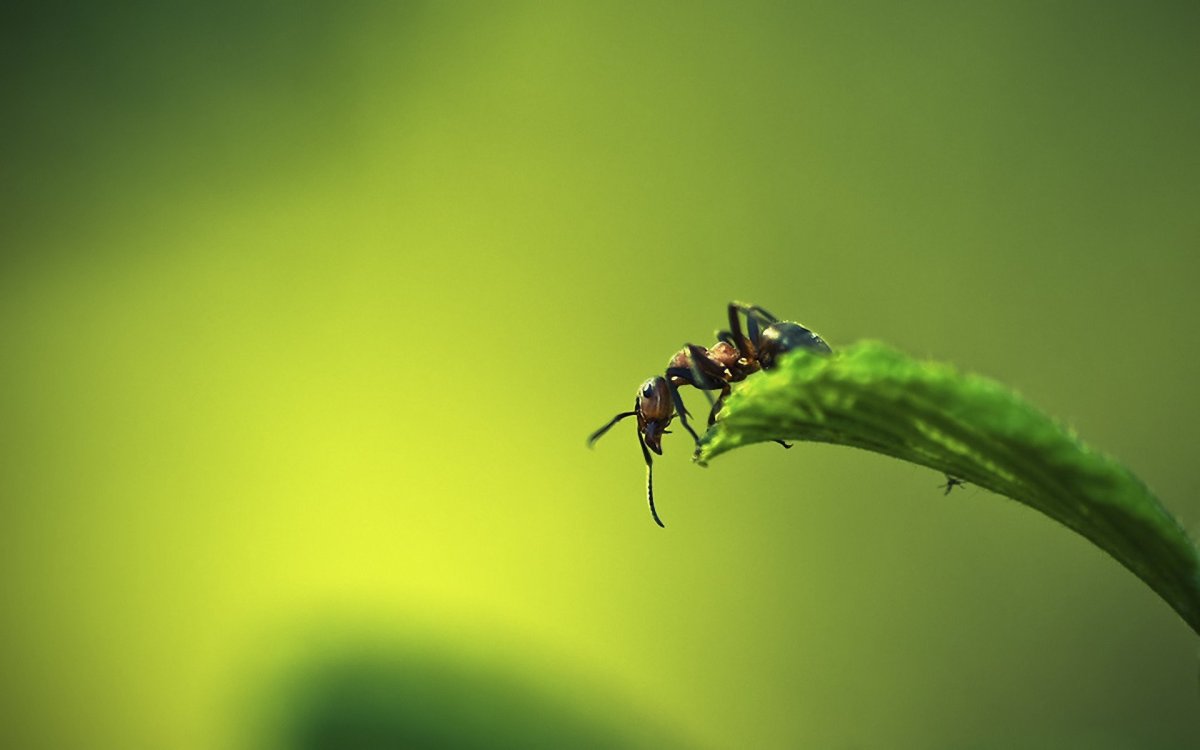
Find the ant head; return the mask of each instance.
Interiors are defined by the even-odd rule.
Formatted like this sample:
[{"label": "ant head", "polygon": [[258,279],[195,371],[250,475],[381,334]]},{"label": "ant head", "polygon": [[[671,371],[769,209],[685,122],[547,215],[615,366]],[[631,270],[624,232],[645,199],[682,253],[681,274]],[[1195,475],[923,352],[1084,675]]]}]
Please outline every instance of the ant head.
[{"label": "ant head", "polygon": [[669,385],[664,377],[656,376],[645,381],[639,389],[637,400],[637,412],[639,429],[648,447],[656,454],[662,455],[661,439],[674,415],[674,407]]}]

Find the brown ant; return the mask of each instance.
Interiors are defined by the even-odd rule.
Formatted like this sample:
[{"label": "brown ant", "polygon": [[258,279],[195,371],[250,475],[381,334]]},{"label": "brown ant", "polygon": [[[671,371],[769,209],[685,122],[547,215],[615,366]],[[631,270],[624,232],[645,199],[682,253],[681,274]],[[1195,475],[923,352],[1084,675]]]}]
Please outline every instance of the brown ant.
[{"label": "brown ant", "polygon": [[[798,349],[804,349],[820,354],[831,354],[832,350],[819,335],[797,323],[782,321],[761,307],[731,301],[727,308],[730,329],[718,332],[718,343],[708,349],[689,343],[673,357],[665,373],[675,385],[687,384],[703,391],[720,390],[721,394],[713,404],[708,419],[708,426],[713,425],[726,397],[730,394],[732,383],[739,382],[757,371],[773,369],[783,354]],[[748,334],[743,334],[738,313],[745,315]],[[776,441],[788,447],[783,441]]]},{"label": "brown ant", "polygon": [[[704,392],[720,390],[720,395],[712,405],[708,419],[708,426],[713,425],[725,398],[731,393],[731,383],[740,382],[756,371],[773,369],[782,354],[797,349],[805,349],[822,354],[832,353],[830,347],[815,333],[797,323],[782,321],[761,307],[733,302],[728,305],[729,330],[717,332],[718,342],[708,349],[692,344],[685,345],[669,362],[665,375],[648,379],[640,386],[633,411],[619,413],[587,439],[589,447],[618,422],[630,416],[637,416],[637,436],[647,467],[647,496],[653,519],[661,527],[665,527],[655,510],[652,482],[652,451],[662,456],[661,439],[677,410],[682,424],[697,444],[701,440],[687,420],[688,413],[678,393],[679,385],[690,385]],[[745,315],[747,332],[743,333],[738,313]],[[787,442],[776,440],[782,447],[791,448]]]}]

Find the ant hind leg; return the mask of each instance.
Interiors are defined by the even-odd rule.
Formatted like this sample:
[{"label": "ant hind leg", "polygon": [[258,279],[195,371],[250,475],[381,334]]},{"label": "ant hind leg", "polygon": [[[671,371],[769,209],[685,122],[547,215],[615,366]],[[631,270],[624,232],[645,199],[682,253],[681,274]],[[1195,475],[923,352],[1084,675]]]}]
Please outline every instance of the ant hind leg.
[{"label": "ant hind leg", "polygon": [[760,306],[756,305],[752,305],[748,308],[762,319],[769,325],[774,323],[779,322],[779,318]]},{"label": "ant hind leg", "polygon": [[749,318],[754,317],[765,327],[777,322],[779,322],[779,318],[760,306],[736,302],[732,302],[729,307],[739,310]]},{"label": "ant hind leg", "polygon": [[[731,330],[740,338],[740,324],[736,313],[741,312],[746,318],[750,345],[757,341],[761,330],[777,322],[778,318],[760,306],[735,302],[731,302],[728,307],[728,313]],[[749,350],[740,348],[738,350],[745,356]],[[741,337],[744,342],[745,337]]]}]

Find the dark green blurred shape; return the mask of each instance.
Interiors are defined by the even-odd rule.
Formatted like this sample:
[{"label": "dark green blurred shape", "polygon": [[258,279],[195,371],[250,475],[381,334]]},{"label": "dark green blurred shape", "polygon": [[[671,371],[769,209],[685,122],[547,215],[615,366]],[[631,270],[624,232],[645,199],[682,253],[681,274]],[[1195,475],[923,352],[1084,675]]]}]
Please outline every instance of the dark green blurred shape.
[{"label": "dark green blurred shape", "polygon": [[[366,750],[378,748],[607,748],[682,747],[684,743],[658,733],[645,718],[619,725],[606,707],[591,711],[567,700],[511,670],[454,656],[444,651],[414,646],[391,648],[369,645],[346,648],[314,659],[286,680],[278,723],[272,728],[273,746],[293,750]],[[571,694],[587,693],[572,684]]]}]

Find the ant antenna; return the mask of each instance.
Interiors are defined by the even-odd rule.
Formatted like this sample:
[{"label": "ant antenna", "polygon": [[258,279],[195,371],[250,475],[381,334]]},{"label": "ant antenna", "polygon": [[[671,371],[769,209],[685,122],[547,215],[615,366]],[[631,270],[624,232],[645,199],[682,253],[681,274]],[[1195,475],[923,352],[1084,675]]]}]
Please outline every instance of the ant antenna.
[{"label": "ant antenna", "polygon": [[593,446],[595,442],[616,424],[625,418],[636,415],[638,411],[633,411],[623,412],[618,414],[605,425],[588,437],[587,443],[589,448]]},{"label": "ant antenna", "polygon": [[647,464],[647,493],[649,506],[653,519],[660,527],[665,528],[665,525],[657,514],[654,501],[652,478],[652,464]]}]

